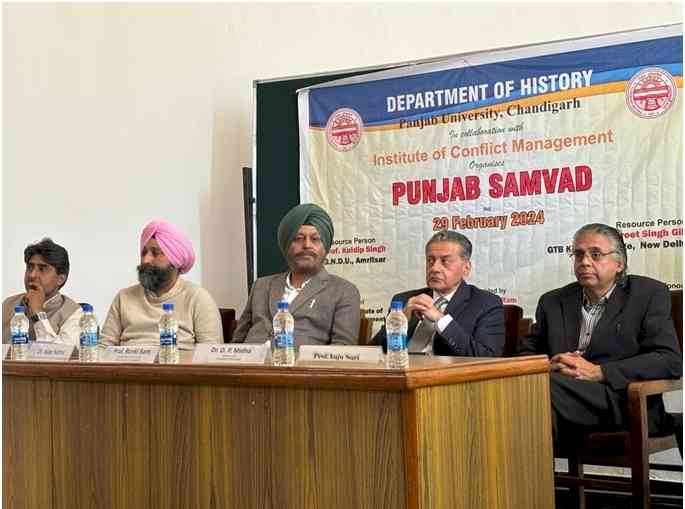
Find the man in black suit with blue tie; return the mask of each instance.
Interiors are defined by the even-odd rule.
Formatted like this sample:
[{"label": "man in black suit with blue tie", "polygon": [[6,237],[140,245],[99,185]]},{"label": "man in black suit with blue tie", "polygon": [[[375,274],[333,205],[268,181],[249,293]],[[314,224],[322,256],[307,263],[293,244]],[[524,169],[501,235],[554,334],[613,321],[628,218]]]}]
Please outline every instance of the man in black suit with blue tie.
[{"label": "man in black suit with blue tie", "polygon": [[[408,320],[408,348],[410,353],[420,353],[440,355],[490,357],[502,355],[505,342],[505,331],[503,305],[499,297],[467,283],[464,279],[469,274],[471,267],[472,244],[467,237],[457,232],[444,230],[435,234],[426,244],[426,275],[427,287],[398,294],[391,299],[403,302],[405,314]],[[371,343],[387,347],[386,330],[384,326],[373,339]]]}]

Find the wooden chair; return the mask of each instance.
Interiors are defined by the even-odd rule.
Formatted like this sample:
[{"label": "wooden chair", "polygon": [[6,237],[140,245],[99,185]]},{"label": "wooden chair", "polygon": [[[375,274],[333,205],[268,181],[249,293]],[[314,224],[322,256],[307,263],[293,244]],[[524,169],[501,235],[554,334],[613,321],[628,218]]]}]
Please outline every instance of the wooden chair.
[{"label": "wooden chair", "polygon": [[518,332],[519,338],[521,338],[530,334],[532,327],[533,323],[533,319],[529,317],[526,317],[519,320],[519,328]]},{"label": "wooden chair", "polygon": [[505,333],[505,344],[503,356],[508,357],[514,355],[519,339],[519,324],[523,315],[523,311],[521,307],[517,305],[504,305]]},{"label": "wooden chair", "polygon": [[360,319],[359,333],[358,334],[359,345],[368,345],[371,338],[371,323],[369,319],[362,315]]},{"label": "wooden chair", "polygon": [[[649,455],[678,446],[675,433],[665,436],[649,436],[647,420],[647,396],[682,390],[682,379],[678,380],[656,380],[633,382],[628,386],[628,430],[619,432],[591,433],[582,436],[566,451],[555,450],[555,457],[568,457],[569,467],[569,474],[555,474],[555,485],[570,488],[572,501],[579,508],[585,508],[584,488],[589,488],[632,492],[633,508],[651,508],[649,469]],[[613,480],[584,477],[583,464],[629,467],[631,471],[631,480]],[[672,312],[682,352],[682,290],[672,291]]]},{"label": "wooden chair", "polygon": [[235,309],[231,308],[219,308],[219,310],[221,317],[222,326],[224,341],[226,343],[230,342],[237,323],[235,319]]}]

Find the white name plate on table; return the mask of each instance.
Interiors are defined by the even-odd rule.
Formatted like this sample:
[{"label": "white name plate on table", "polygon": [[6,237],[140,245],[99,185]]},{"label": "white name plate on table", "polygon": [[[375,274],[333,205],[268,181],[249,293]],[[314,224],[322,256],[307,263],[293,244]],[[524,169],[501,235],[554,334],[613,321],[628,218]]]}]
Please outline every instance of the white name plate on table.
[{"label": "white name plate on table", "polygon": [[195,364],[264,364],[268,348],[268,344],[248,344],[241,343],[237,344],[196,344],[192,362]]},{"label": "white name plate on table", "polygon": [[300,345],[297,362],[312,362],[338,364],[358,363],[375,365],[384,363],[384,355],[381,346],[347,346],[327,345],[323,346],[309,345]]},{"label": "white name plate on table", "polygon": [[2,355],[3,360],[5,360],[9,359],[10,346],[12,346],[9,344],[3,344],[2,347]]},{"label": "white name plate on table", "polygon": [[58,344],[47,342],[30,342],[28,345],[27,356],[27,360],[31,361],[48,362],[64,362],[69,361],[74,354],[76,347],[73,345]]},{"label": "white name plate on table", "polygon": [[109,346],[104,349],[98,349],[98,362],[127,363],[139,363],[150,364],[155,362],[159,351],[159,346]]}]

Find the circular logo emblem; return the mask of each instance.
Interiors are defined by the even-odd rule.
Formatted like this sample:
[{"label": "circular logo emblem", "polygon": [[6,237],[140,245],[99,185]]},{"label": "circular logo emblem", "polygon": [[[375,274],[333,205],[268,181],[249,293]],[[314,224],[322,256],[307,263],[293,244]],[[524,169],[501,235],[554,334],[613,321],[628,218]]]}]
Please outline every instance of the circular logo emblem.
[{"label": "circular logo emblem", "polygon": [[658,68],[647,68],[642,70],[633,77],[628,84],[626,91],[626,103],[630,110],[636,115],[642,118],[655,118],[667,112],[675,102],[677,90],[673,77],[669,73],[662,69]]},{"label": "circular logo emblem", "polygon": [[361,117],[355,110],[348,108],[342,108],[337,110],[330,116],[325,129],[327,141],[335,150],[343,152],[352,150],[359,143],[363,128],[363,123]]}]

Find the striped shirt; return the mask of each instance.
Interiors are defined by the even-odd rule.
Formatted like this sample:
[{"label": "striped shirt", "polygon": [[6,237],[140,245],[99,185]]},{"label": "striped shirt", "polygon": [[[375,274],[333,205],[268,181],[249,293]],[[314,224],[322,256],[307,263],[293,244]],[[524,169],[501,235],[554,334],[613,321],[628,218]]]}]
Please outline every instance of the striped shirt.
[{"label": "striped shirt", "polygon": [[603,314],[607,303],[616,286],[615,284],[599,301],[597,304],[592,304],[590,299],[584,289],[583,292],[583,302],[581,307],[582,313],[582,319],[578,344],[577,351],[582,354],[586,351],[590,343],[593,331]]}]

